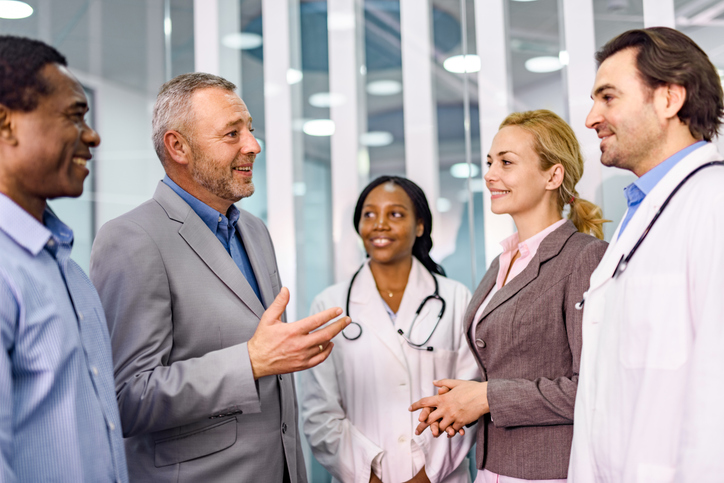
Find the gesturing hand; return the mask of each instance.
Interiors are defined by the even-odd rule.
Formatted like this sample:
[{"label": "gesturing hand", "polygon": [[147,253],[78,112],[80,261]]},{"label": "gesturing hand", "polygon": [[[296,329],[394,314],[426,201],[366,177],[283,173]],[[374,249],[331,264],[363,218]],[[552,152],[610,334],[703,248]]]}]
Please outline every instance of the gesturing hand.
[{"label": "gesturing hand", "polygon": [[[442,388],[439,395],[423,398],[412,404],[409,409],[410,411],[423,410],[419,418],[420,423],[416,429],[416,434],[420,434],[428,426],[433,425],[433,435],[437,437],[443,432],[447,432],[449,437],[461,431],[464,426],[475,421],[485,414],[489,412],[487,396],[487,382],[467,381],[448,379],[434,381],[435,386],[446,389],[444,393]],[[437,424],[438,428],[437,435],[433,424]]]},{"label": "gesturing hand", "polygon": [[283,287],[275,299],[263,315],[254,334],[247,344],[253,373],[255,379],[269,375],[284,374],[311,368],[324,361],[329,355],[333,346],[331,339],[349,324],[351,318],[345,317],[321,329],[324,324],[342,314],[342,309],[337,307],[328,309],[293,323],[284,323],[280,319],[289,301],[289,293],[287,288]]}]

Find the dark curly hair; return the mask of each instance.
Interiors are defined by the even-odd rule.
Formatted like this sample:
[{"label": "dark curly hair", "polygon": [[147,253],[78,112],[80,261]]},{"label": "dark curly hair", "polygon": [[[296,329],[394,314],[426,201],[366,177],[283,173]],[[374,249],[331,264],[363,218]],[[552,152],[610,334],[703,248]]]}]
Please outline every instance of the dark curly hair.
[{"label": "dark curly hair", "polygon": [[683,33],[667,27],[655,27],[653,28],[630,30],[621,34],[608,42],[595,56],[599,66],[609,57],[622,50],[631,48],[636,50],[636,65],[642,80],[651,89],[670,84],[682,85],[686,90],[686,99],[678,114],[679,119],[687,124],[693,137],[710,141],[716,136],[724,113],[724,105],[721,81],[717,71],[706,54],[696,43]]},{"label": "dark curly hair", "polygon": [[67,61],[65,57],[52,47],[40,41],[22,37],[6,35],[1,35],[0,40],[0,104],[11,110],[26,112],[34,110],[37,106],[40,96],[51,94],[52,88],[43,77],[40,72],[45,65],[53,63],[67,67]]},{"label": "dark curly hair", "polygon": [[429,253],[433,245],[431,237],[432,221],[432,216],[427,199],[422,189],[415,183],[403,177],[385,175],[377,178],[368,184],[359,196],[354,213],[353,221],[355,229],[359,235],[359,224],[364,203],[370,192],[379,185],[390,182],[401,187],[409,197],[413,205],[416,218],[423,222],[423,234],[416,239],[412,249],[412,253],[430,272],[445,276],[445,272],[442,266],[438,264],[430,257]]}]

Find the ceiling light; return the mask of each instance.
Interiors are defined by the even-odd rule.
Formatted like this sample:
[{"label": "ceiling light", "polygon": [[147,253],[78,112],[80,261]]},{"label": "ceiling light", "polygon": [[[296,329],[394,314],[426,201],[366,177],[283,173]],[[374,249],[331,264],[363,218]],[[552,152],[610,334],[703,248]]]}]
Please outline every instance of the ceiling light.
[{"label": "ceiling light", "polygon": [[0,18],[9,19],[20,19],[29,17],[33,12],[33,8],[28,4],[22,1],[4,0],[0,2]]},{"label": "ceiling light", "polygon": [[569,53],[564,50],[559,52],[558,58],[561,65],[565,66],[569,64],[570,58]]},{"label": "ceiling light", "polygon": [[367,92],[372,95],[384,96],[397,94],[402,91],[402,85],[399,81],[393,80],[379,80],[368,83],[366,87]]},{"label": "ceiling light", "polygon": [[291,68],[288,68],[286,76],[288,84],[292,85],[300,82],[303,78],[303,74],[300,70]]},{"label": "ceiling light", "polygon": [[228,48],[240,50],[250,50],[255,49],[261,46],[263,41],[261,36],[259,34],[247,32],[236,32],[224,35],[221,41],[222,45]]},{"label": "ceiling light", "polygon": [[390,132],[384,131],[370,131],[372,132],[363,133],[360,137],[360,143],[365,146],[372,147],[379,147],[386,146],[392,144],[394,140],[394,136]]},{"label": "ceiling light", "polygon": [[525,66],[528,71],[535,73],[546,73],[560,70],[563,66],[559,57],[547,56],[542,56],[538,57],[534,57],[529,59],[525,62]]},{"label": "ceiling light", "polygon": [[451,201],[446,198],[437,198],[436,206],[439,213],[444,213],[448,212],[452,208],[452,204]]},{"label": "ceiling light", "polygon": [[514,0],[512,1],[521,2],[528,2],[537,1],[535,0]]},{"label": "ceiling light", "polygon": [[[477,165],[473,164],[469,165],[467,163],[457,163],[452,165],[450,169],[450,173],[453,177],[458,178],[468,178],[470,172],[470,177],[474,178],[479,175],[480,171]],[[469,171],[469,166],[471,168]]]},{"label": "ceiling light", "polygon": [[335,130],[335,125],[333,121],[329,119],[317,119],[305,122],[303,126],[303,132],[308,135],[315,136],[330,136],[334,134]]},{"label": "ceiling light", "polygon": [[344,104],[346,100],[345,96],[339,93],[322,92],[313,94],[309,98],[309,104],[315,107],[322,108],[328,108],[334,106],[338,106]]},{"label": "ceiling light", "polygon": [[466,72],[471,73],[480,71],[481,67],[481,62],[479,56],[472,54],[467,55],[457,55],[447,58],[443,63],[444,68],[448,71],[454,73],[464,73]]}]

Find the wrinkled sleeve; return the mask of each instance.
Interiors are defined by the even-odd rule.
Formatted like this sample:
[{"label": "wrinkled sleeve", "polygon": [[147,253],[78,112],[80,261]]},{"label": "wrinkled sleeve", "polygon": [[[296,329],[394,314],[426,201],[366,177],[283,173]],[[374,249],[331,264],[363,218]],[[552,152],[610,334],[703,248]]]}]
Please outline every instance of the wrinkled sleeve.
[{"label": "wrinkled sleeve", "polygon": [[11,354],[14,348],[15,334],[20,313],[15,291],[4,270],[0,269],[0,340],[3,351],[0,355],[0,482],[15,482],[15,474],[12,465],[13,431],[13,375]]},{"label": "wrinkled sleeve", "polygon": [[694,326],[694,340],[691,355],[691,361],[681,426],[682,431],[678,445],[678,457],[676,473],[673,481],[688,482],[719,481],[724,473],[724,459],[722,455],[724,428],[724,380],[722,373],[724,364],[724,251],[724,193],[707,200],[708,206],[702,207],[701,219],[696,224],[696,233],[692,233],[687,265],[688,269],[687,277],[689,305]]},{"label": "wrinkled sleeve", "polygon": [[493,379],[488,382],[488,398],[491,417],[497,427],[573,424],[574,406],[581,360],[582,334],[582,311],[575,308],[575,304],[583,298],[583,293],[588,289],[591,275],[602,258],[607,246],[601,242],[593,242],[587,244],[578,255],[573,270],[568,277],[564,300],[561,302],[564,312],[569,348],[572,355],[572,377],[562,376],[554,379],[540,378],[534,380],[520,379]]},{"label": "wrinkled sleeve", "polygon": [[[337,359],[334,348],[329,358],[313,368],[297,374],[301,406],[302,427],[317,461],[329,471],[334,477],[343,482],[368,483],[372,466],[379,463],[383,450],[365,436],[347,420],[343,404],[342,395],[337,378]],[[310,313],[314,314],[327,308],[323,301],[318,298],[313,301]]]},{"label": "wrinkled sleeve", "polygon": [[103,226],[96,237],[91,254],[90,276],[101,298],[109,328],[113,355],[115,384],[124,437],[173,428],[218,415],[236,413],[259,413],[261,409],[246,343],[210,352],[200,357],[169,363],[173,343],[172,287],[166,273],[165,260],[155,242],[142,227],[129,220],[117,219]]}]

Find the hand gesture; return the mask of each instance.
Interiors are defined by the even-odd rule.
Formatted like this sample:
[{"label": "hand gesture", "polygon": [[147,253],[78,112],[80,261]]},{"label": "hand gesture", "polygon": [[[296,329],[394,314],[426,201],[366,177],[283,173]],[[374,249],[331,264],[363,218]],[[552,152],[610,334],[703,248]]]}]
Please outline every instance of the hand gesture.
[{"label": "hand gesture", "polygon": [[329,355],[334,345],[330,340],[350,323],[350,317],[345,317],[321,329],[323,325],[342,314],[342,309],[337,307],[328,309],[293,323],[284,323],[280,319],[289,301],[289,290],[284,286],[271,305],[264,313],[254,334],[247,344],[253,373],[255,379],[269,375],[284,374],[311,368],[324,361]]},{"label": "hand gesture", "polygon": [[423,409],[418,419],[420,423],[416,429],[416,434],[421,434],[429,425],[435,438],[446,431],[450,438],[457,433],[464,434],[464,426],[477,420],[483,415],[489,412],[487,396],[487,382],[467,381],[448,379],[438,381],[434,381],[434,385],[440,388],[438,395],[420,399],[409,408],[410,412]]}]

